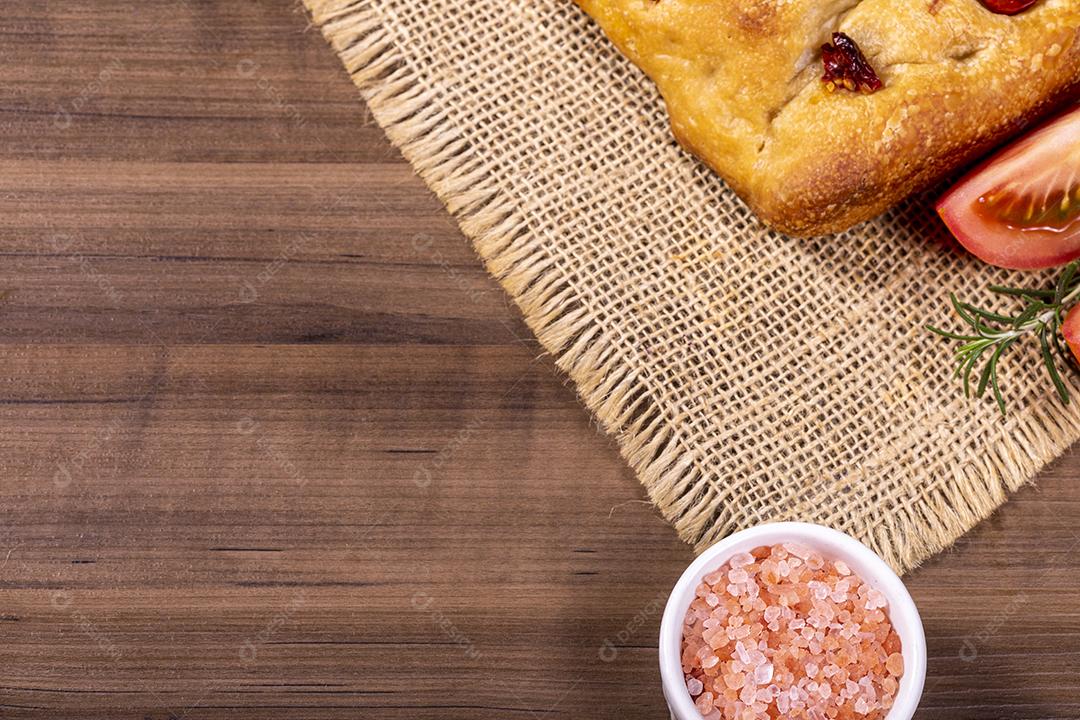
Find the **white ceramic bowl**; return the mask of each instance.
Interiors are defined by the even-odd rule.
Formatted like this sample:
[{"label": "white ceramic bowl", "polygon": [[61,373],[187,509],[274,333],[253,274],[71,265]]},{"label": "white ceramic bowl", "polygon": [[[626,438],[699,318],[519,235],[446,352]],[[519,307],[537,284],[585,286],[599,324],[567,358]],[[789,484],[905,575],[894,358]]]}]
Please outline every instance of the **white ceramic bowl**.
[{"label": "white ceramic bowl", "polygon": [[785,522],[761,525],[733,534],[704,551],[686,570],[676,584],[667,603],[661,623],[659,643],[659,658],[664,694],[674,720],[702,720],[686,687],[684,675],[681,669],[680,654],[684,618],[702,578],[719,567],[735,553],[749,551],[757,547],[785,542],[796,542],[818,550],[828,559],[841,559],[866,582],[884,594],[888,601],[888,615],[901,641],[904,671],[894,702],[886,720],[910,720],[920,700],[926,674],[926,647],[923,626],[915,605],[901,580],[881,558],[854,538],[826,527],[806,523]]}]

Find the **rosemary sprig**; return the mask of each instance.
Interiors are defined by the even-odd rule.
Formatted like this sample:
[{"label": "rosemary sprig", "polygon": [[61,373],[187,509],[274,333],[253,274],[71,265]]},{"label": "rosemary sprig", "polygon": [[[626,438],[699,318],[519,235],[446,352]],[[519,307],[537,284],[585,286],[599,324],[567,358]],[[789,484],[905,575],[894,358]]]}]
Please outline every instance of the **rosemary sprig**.
[{"label": "rosemary sprig", "polygon": [[[1074,261],[1064,268],[1054,288],[1043,289],[990,286],[994,293],[1023,300],[1024,305],[1018,313],[1011,315],[990,311],[958,300],[955,294],[950,293],[952,308],[969,329],[962,333],[953,333],[928,325],[926,329],[945,338],[962,342],[955,354],[957,366],[954,376],[962,378],[965,396],[982,397],[989,386],[1002,414],[1007,412],[998,381],[998,364],[1005,351],[1026,336],[1034,336],[1039,344],[1042,362],[1059,397],[1064,404],[1069,404],[1070,395],[1060,373],[1055,355],[1069,368],[1080,370],[1075,359],[1062,344],[1060,334],[1065,310],[1080,299],[1080,261]],[[971,377],[980,360],[984,361],[973,393],[971,387]]]}]

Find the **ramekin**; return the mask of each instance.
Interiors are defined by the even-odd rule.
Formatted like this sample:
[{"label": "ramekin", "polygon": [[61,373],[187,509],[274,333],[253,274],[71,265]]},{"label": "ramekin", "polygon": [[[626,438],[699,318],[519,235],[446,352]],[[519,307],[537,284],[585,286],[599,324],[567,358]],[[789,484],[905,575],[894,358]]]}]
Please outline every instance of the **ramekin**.
[{"label": "ramekin", "polygon": [[885,720],[910,720],[918,705],[924,686],[926,671],[926,647],[924,630],[919,613],[903,582],[879,556],[853,537],[824,526],[794,522],[780,522],[760,525],[735,533],[707,549],[687,568],[674,587],[667,603],[661,623],[659,642],[659,659],[663,690],[673,720],[702,720],[686,687],[680,656],[684,618],[702,577],[718,568],[735,553],[749,551],[757,547],[785,542],[796,542],[815,549],[829,559],[842,560],[866,582],[884,594],[888,602],[888,616],[901,641],[904,670],[894,702]]}]

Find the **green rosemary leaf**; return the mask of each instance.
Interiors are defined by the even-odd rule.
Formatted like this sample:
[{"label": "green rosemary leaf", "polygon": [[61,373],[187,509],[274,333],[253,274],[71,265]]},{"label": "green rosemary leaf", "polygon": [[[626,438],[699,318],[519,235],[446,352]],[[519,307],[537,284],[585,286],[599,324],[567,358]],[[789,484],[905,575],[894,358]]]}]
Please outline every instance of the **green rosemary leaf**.
[{"label": "green rosemary leaf", "polygon": [[996,360],[1000,353],[1002,346],[999,346],[990,359],[985,365],[980,375],[979,383],[975,392],[975,397],[980,398],[983,396],[990,376],[995,370]]},{"label": "green rosemary leaf", "polygon": [[[1016,341],[1015,337],[1000,343],[987,364],[993,392],[1000,411],[1004,416],[1006,413],[1004,399],[1001,393],[997,377],[997,365],[1001,356],[1006,349]],[[985,380],[981,380],[981,382],[977,397],[981,397],[985,389]]]},{"label": "green rosemary leaf", "polygon": [[1000,412],[1003,417],[1007,415],[1005,402],[1002,394],[1000,390],[995,366],[991,373],[991,383],[994,396]]},{"label": "green rosemary leaf", "polygon": [[1014,288],[1006,286],[993,285],[988,288],[994,293],[999,294],[1033,299],[1038,298],[1051,300],[1055,297],[1055,290],[1022,288]]},{"label": "green rosemary leaf", "polygon": [[977,360],[990,345],[985,344],[977,350],[971,353],[966,362],[960,365],[958,369],[958,375],[962,367],[963,370],[963,385],[965,398],[970,398],[970,377]]},{"label": "green rosemary leaf", "polygon": [[1053,355],[1051,354],[1049,341],[1047,337],[1046,329],[1039,334],[1040,347],[1044,363],[1053,384],[1063,404],[1069,404],[1069,393],[1056,367]]},{"label": "green rosemary leaf", "polygon": [[993,341],[980,337],[961,346],[956,353],[958,360],[972,352],[984,346],[984,345],[993,344]]},{"label": "green rosemary leaf", "polygon": [[[1002,329],[989,325],[984,321],[980,310],[973,308],[974,312],[969,312],[965,309],[967,321],[981,338],[993,337],[1002,332]],[[1008,322],[1012,323],[1012,318],[1008,318]]]},{"label": "green rosemary leaf", "polygon": [[978,321],[966,312],[954,293],[950,293],[950,300],[955,311],[965,323],[978,330]]},{"label": "green rosemary leaf", "polygon": [[994,322],[1009,324],[1013,324],[1013,318],[1011,317],[983,309],[977,307],[968,303],[961,303],[965,310],[975,315]]},{"label": "green rosemary leaf", "polygon": [[1060,304],[1070,289],[1072,282],[1077,270],[1077,263],[1075,261],[1068,264],[1063,271],[1057,283],[1053,299],[1053,304]]},{"label": "green rosemary leaf", "polygon": [[930,325],[925,325],[925,329],[931,332],[948,339],[963,341],[970,341],[979,339],[978,336],[962,335],[942,330]]}]

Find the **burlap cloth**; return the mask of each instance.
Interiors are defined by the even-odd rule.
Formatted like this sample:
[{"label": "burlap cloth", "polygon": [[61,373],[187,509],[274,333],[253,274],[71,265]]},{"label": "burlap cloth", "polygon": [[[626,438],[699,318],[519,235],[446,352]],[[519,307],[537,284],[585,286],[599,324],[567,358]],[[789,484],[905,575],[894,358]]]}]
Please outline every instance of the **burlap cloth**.
[{"label": "burlap cloth", "polygon": [[862,539],[900,570],[911,568],[984,518],[1080,435],[1076,402],[1066,409],[1055,400],[1032,348],[1020,348],[1001,364],[1009,415],[1003,419],[991,401],[967,401],[952,376],[951,345],[922,330],[927,321],[953,327],[946,292],[989,303],[988,283],[1019,279],[976,263],[947,243],[924,198],[844,234],[811,241],[790,239],[765,230],[715,175],[677,146],[669,132],[662,102],[652,84],[615,50],[589,18],[568,0],[304,0],[382,127],[454,215],[490,271],[516,301],[533,331],[569,376],[604,429],[612,434],[656,505],[683,538],[700,549],[737,529],[765,521],[797,519],[830,525]]}]

